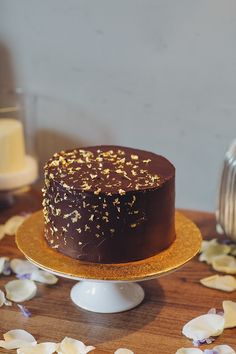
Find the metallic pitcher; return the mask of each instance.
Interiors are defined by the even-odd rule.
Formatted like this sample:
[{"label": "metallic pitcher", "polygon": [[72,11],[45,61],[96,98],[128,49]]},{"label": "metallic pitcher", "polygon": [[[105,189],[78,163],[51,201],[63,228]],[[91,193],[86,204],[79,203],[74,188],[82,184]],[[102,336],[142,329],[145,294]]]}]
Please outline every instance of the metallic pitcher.
[{"label": "metallic pitcher", "polygon": [[225,156],[221,177],[220,184],[218,200],[218,205],[216,213],[216,217],[218,225],[227,236],[234,241],[236,241],[236,138],[230,146]]}]

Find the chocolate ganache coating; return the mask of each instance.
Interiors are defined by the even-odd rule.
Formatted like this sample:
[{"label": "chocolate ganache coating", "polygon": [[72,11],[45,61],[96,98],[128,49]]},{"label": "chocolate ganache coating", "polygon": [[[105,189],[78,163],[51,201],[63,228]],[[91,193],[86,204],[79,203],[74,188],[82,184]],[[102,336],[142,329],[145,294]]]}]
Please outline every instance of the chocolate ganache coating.
[{"label": "chocolate ganache coating", "polygon": [[147,258],[156,254],[171,245],[175,238],[175,224],[174,220],[175,206],[175,167],[165,158],[153,153],[131,148],[116,146],[91,146],[93,147],[79,148],[54,154],[45,166],[45,185],[43,191],[43,205],[45,224],[45,237],[50,247],[69,256],[80,260],[98,263],[117,263],[128,262]]}]

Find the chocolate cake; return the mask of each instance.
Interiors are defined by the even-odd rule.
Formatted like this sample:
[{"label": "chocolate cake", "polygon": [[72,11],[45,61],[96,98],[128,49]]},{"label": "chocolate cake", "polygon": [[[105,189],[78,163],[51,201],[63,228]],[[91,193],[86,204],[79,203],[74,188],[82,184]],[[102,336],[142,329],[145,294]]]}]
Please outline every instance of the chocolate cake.
[{"label": "chocolate cake", "polygon": [[85,148],[79,148],[54,154],[45,166],[45,185],[43,191],[43,205],[45,224],[45,237],[50,247],[69,256],[79,260],[100,263],[117,263],[128,262],[147,258],[156,254],[171,245],[175,238],[175,224],[174,220],[175,208],[175,167],[165,158],[153,153],[131,148],[115,146],[93,146]]}]

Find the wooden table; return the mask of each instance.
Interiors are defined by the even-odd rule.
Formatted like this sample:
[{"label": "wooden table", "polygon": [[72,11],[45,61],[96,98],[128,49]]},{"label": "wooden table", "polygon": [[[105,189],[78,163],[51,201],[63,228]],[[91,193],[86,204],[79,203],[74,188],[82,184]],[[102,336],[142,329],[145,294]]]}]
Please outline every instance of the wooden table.
[{"label": "wooden table", "polygon": [[[60,341],[66,336],[81,340],[88,345],[94,345],[97,349],[93,352],[98,354],[113,353],[118,347],[125,347],[133,350],[135,354],[174,354],[179,347],[191,347],[192,343],[181,334],[182,326],[192,318],[205,313],[212,307],[222,310],[222,300],[236,300],[236,292],[230,294],[206,288],[199,284],[199,279],[214,274],[209,266],[204,263],[200,263],[196,257],[181,269],[167,276],[154,280],[142,282],[146,294],[144,302],[136,308],[126,312],[115,314],[99,314],[86,311],[75,306],[70,300],[69,293],[74,281],[61,278],[55,286],[48,286],[38,283],[38,292],[36,297],[25,304],[32,313],[32,317],[28,318],[23,317],[16,306],[0,308],[0,337],[8,330],[18,328],[25,329],[34,335],[39,342],[46,341]],[[22,211],[33,211],[41,208],[39,193],[31,192],[17,200],[16,204],[11,208],[0,211],[0,223],[4,222],[7,218]],[[198,225],[202,232],[204,238],[216,237],[215,226],[215,220],[213,214],[193,211],[184,211],[184,213]],[[14,242],[14,237],[7,236],[0,243],[0,256],[17,257],[23,257]],[[236,350],[236,329],[227,329],[221,336],[216,339],[215,344],[229,344]],[[2,290],[5,283],[14,277],[0,277],[0,286]],[[8,351],[0,349],[0,353],[8,353]],[[202,346],[202,350],[207,348],[212,346]]]}]

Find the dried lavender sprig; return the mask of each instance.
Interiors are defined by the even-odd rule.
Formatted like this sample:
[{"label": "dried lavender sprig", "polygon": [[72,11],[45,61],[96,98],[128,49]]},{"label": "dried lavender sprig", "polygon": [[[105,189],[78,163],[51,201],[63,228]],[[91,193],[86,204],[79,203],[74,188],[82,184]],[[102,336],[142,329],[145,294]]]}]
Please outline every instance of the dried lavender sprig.
[{"label": "dried lavender sprig", "polygon": [[32,316],[32,314],[24,305],[18,304],[17,305],[19,308],[24,317],[28,317],[27,318]]},{"label": "dried lavender sprig", "polygon": [[193,345],[196,347],[200,346],[202,344],[212,344],[210,343],[214,342],[215,339],[211,337],[210,337],[208,338],[207,338],[199,340],[193,340]]}]

